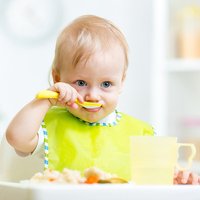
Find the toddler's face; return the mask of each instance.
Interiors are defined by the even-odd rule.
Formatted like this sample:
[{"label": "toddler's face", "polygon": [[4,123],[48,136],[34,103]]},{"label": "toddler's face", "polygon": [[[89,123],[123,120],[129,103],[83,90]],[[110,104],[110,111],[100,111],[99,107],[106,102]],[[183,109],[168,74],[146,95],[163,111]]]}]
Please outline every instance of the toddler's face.
[{"label": "toddler's face", "polygon": [[90,57],[88,61],[85,64],[85,60],[81,61],[77,64],[75,68],[62,68],[60,76],[60,81],[64,82],[69,84],[77,90],[79,94],[81,94],[85,101],[89,102],[98,103],[102,104],[102,107],[97,108],[93,109],[88,109],[81,106],[76,110],[70,108],[68,109],[72,114],[85,121],[91,122],[95,122],[102,119],[108,115],[116,108],[118,100],[118,96],[121,92],[125,77],[124,68],[125,59],[123,49],[119,46],[117,44],[114,50],[103,52],[98,51]]}]

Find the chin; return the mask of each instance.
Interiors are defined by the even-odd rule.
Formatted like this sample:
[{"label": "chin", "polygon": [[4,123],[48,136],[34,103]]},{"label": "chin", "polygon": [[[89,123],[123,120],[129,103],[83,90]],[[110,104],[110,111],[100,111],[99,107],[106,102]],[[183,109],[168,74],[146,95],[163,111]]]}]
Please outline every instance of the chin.
[{"label": "chin", "polygon": [[88,119],[88,117],[82,120],[89,122],[89,123],[93,123],[98,121],[103,118],[98,118],[94,116],[95,117],[90,116]]},{"label": "chin", "polygon": [[99,120],[97,119],[98,120],[95,119],[81,119],[83,120],[90,123],[94,123],[95,122]]},{"label": "chin", "polygon": [[100,115],[100,113],[96,114],[98,113],[87,113],[86,115],[84,114],[81,115],[80,113],[73,113],[72,111],[72,114],[84,121],[91,123],[97,122],[98,121],[104,118],[104,116],[101,117],[97,115]]}]

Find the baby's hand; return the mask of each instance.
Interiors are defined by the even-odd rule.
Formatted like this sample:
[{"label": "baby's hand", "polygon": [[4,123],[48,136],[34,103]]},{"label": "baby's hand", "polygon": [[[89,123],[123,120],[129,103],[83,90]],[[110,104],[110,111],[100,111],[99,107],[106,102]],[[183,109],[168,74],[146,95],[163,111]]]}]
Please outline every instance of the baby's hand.
[{"label": "baby's hand", "polygon": [[181,171],[175,167],[174,172],[174,183],[175,185],[182,184],[186,184],[199,185],[200,183],[200,177],[196,172],[188,171],[190,170]]},{"label": "baby's hand", "polygon": [[48,90],[54,91],[59,93],[58,99],[49,99],[52,105],[56,106],[65,107],[70,107],[77,110],[78,106],[76,103],[73,102],[77,99],[78,99],[80,103],[84,103],[83,97],[71,86],[68,84],[61,82],[59,82],[51,86]]}]

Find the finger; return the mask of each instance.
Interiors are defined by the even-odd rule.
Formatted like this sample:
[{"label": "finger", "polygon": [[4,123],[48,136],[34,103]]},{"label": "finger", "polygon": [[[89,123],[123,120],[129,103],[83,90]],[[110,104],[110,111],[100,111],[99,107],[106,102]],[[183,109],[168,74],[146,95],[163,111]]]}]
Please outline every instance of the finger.
[{"label": "finger", "polygon": [[174,179],[174,185],[178,185],[178,183],[177,179]]},{"label": "finger", "polygon": [[64,99],[65,93],[65,84],[61,83],[57,83],[55,84],[48,89],[52,89],[54,91],[59,93],[58,100],[61,101],[62,101],[63,97]]},{"label": "finger", "polygon": [[61,101],[63,102],[61,103],[66,103],[67,102],[69,106],[70,104],[70,102],[69,102],[71,98],[72,90],[71,86],[70,86],[66,84],[64,85],[64,89],[63,89],[65,93],[64,97],[63,98]]},{"label": "finger", "polygon": [[61,101],[62,103],[66,103],[66,101],[68,105],[71,105],[72,101],[73,102],[72,98],[73,100],[73,96],[76,91],[75,92],[74,88],[67,84],[65,84],[65,88],[63,90],[65,93],[65,95]]},{"label": "finger", "polygon": [[200,176],[198,176],[198,182],[200,185]]},{"label": "finger", "polygon": [[76,99],[77,99],[80,94],[76,91],[77,90],[73,88],[71,99],[71,101],[70,99],[71,103],[74,103]]},{"label": "finger", "polygon": [[82,96],[77,92],[77,98],[80,103],[84,103],[84,100]]},{"label": "finger", "polygon": [[70,88],[65,90],[65,95],[61,101],[63,103],[68,103],[66,104],[71,105],[70,101],[71,97],[71,89]]},{"label": "finger", "polygon": [[[181,179],[181,181],[184,185],[185,184],[188,182],[189,177],[191,173],[191,171],[187,170],[183,171],[182,172],[182,177],[180,177],[181,175],[180,176],[178,175]],[[179,172],[179,174],[180,174],[180,173]]]},{"label": "finger", "polygon": [[197,185],[198,183],[198,174],[195,172],[191,172],[190,174],[190,178],[189,178],[191,182],[193,185]]},{"label": "finger", "polygon": [[[70,92],[67,98],[68,98],[67,101],[68,99],[67,103],[70,107],[73,103],[74,105],[74,102],[77,98],[77,94],[78,94],[76,90],[72,87],[70,88]],[[75,108],[78,108],[78,106],[75,106]],[[73,105],[72,107],[74,108]]]},{"label": "finger", "polygon": [[174,178],[177,178],[179,171],[179,169],[175,167],[174,168]]},{"label": "finger", "polygon": [[[78,93],[74,88],[74,92],[72,94],[71,101],[70,99],[71,103],[69,104],[72,109],[78,109],[79,107],[80,106],[76,103],[75,102],[76,99],[78,99],[78,95],[81,95],[79,94]],[[83,100],[83,102],[84,102],[84,101]]]}]

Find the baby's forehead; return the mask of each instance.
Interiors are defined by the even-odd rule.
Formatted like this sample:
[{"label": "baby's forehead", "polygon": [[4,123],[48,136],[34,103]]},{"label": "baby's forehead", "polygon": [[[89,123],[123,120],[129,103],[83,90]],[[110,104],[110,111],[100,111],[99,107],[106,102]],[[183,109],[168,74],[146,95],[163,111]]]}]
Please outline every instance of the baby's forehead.
[{"label": "baby's forehead", "polygon": [[[110,61],[114,60],[121,59],[125,62],[125,57],[123,48],[118,44],[114,43],[111,44],[105,48],[98,48],[94,49],[89,52],[84,52],[83,57],[84,60],[84,55],[87,57],[85,58],[89,60],[93,59],[93,61],[100,61],[98,60]],[[87,56],[88,54],[88,58]]]},{"label": "baby's forehead", "polygon": [[82,59],[78,62],[76,66],[72,66],[72,68],[76,68],[78,67],[80,69],[85,68],[90,69],[88,68],[93,68],[98,69],[98,68],[102,69],[106,71],[110,69],[108,68],[112,68],[114,71],[116,66],[117,67],[124,69],[125,65],[125,57],[123,51],[123,50],[120,46],[116,46],[115,48],[104,50],[100,49],[95,51],[91,54],[90,55],[85,57],[83,55],[83,59]]},{"label": "baby's forehead", "polygon": [[[60,55],[61,60],[65,62],[71,63],[74,68],[80,61],[84,60],[87,61],[90,57],[95,55],[98,57],[96,58],[101,57],[112,56],[113,58],[116,56],[124,57],[125,56],[125,52],[123,48],[120,44],[119,42],[113,40],[113,41],[108,42],[106,46],[99,43],[95,44],[82,44],[82,46],[80,47],[72,46],[70,49],[70,46],[66,45],[65,44],[66,49],[63,49],[62,53]],[[119,51],[121,52],[119,55]]]}]

